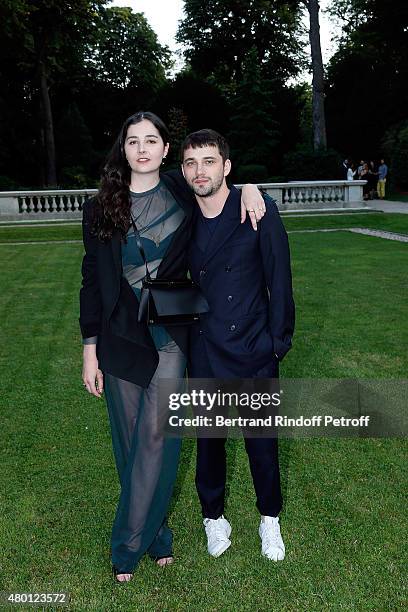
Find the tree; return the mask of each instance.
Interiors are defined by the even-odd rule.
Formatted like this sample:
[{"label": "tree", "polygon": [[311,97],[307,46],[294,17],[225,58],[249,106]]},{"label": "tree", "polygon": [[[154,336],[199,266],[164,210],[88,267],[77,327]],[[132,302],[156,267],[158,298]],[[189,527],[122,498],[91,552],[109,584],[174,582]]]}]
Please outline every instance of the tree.
[{"label": "tree", "polygon": [[[230,112],[227,100],[222,95],[219,89],[194,73],[190,70],[182,70],[173,80],[168,82],[158,93],[156,101],[153,106],[157,113],[170,124],[174,119],[168,109],[177,108],[182,112],[187,122],[186,131],[189,132],[204,128],[211,127],[221,132],[226,132],[228,127]],[[171,144],[173,148],[173,138]]]},{"label": "tree", "polygon": [[[71,0],[68,4],[57,0],[0,0],[0,77],[4,90],[1,103],[7,110],[7,121],[0,122],[0,173],[22,184],[49,186],[57,184],[57,172],[67,167],[65,146],[66,142],[56,132],[54,124],[61,128],[67,107],[76,106],[85,123],[84,130],[76,122],[77,133],[86,136],[86,130],[91,130],[95,146],[103,155],[111,143],[112,137],[125,116],[140,108],[149,108],[166,81],[165,71],[170,64],[169,51],[158,43],[156,36],[142,15],[132,13],[130,9],[105,8],[106,0]],[[79,162],[68,167],[85,167]]]},{"label": "tree", "polygon": [[321,48],[320,39],[319,10],[319,0],[304,0],[303,4],[305,5],[309,13],[309,19],[310,23],[309,32],[309,37],[311,50],[312,70],[313,77],[312,84],[312,107],[313,129],[313,145],[315,151],[327,149],[326,126],[324,104],[325,91],[324,90],[324,71]]},{"label": "tree", "polygon": [[205,3],[200,0],[185,0],[185,16],[179,28],[177,40],[185,45],[185,57],[188,64],[195,73],[222,88],[227,95],[234,93],[236,86],[242,80],[243,68],[249,49],[255,46],[263,76],[267,78],[272,78],[283,83],[289,78],[297,75],[303,66],[304,58],[302,50],[302,44],[296,36],[300,28],[300,13],[298,0],[209,0]]},{"label": "tree", "polygon": [[108,0],[72,0],[68,6],[58,0],[18,0],[14,2],[3,0],[2,13],[4,20],[2,29],[5,34],[5,47],[10,43],[17,69],[17,78],[12,77],[2,61],[1,71],[6,73],[13,81],[20,79],[24,84],[24,94],[27,98],[39,101],[41,124],[40,136],[45,154],[45,172],[44,181],[46,185],[53,186],[57,184],[54,127],[51,90],[57,81],[63,78],[69,79],[81,65],[83,57],[84,43],[94,24],[97,11]]},{"label": "tree", "polygon": [[[243,64],[242,80],[239,82],[232,106],[235,112],[231,119],[231,130],[229,136],[234,156],[234,160],[238,166],[249,166],[260,165],[264,167],[264,174],[267,175],[267,168],[272,165],[272,157],[279,140],[279,125],[275,118],[276,108],[274,104],[274,92],[273,81],[263,78],[262,76],[256,48],[252,47],[249,51],[247,59]],[[261,177],[264,181],[267,176]]]},{"label": "tree", "polygon": [[170,136],[171,144],[169,152],[169,157],[174,166],[177,167],[180,165],[180,149],[183,142],[188,133],[187,128],[188,122],[188,118],[184,111],[180,108],[172,106],[169,110],[168,117],[169,115],[168,126]]},{"label": "tree", "polygon": [[344,23],[339,49],[330,61],[327,72],[327,89],[326,106],[328,135],[331,144],[345,153],[357,157],[374,157],[381,155],[381,141],[386,130],[392,125],[407,118],[408,98],[408,47],[406,43],[408,24],[408,3],[404,0],[393,0],[392,5],[386,0],[333,0],[330,10],[333,16],[341,18]]},{"label": "tree", "polygon": [[81,166],[85,172],[90,173],[92,162],[94,156],[93,152],[92,139],[90,132],[76,103],[71,103],[62,114],[56,129],[56,140],[59,153],[59,165],[61,169],[69,167]]},{"label": "tree", "polygon": [[402,189],[406,190],[408,187],[408,119],[390,127],[387,131],[382,141],[382,155],[386,158],[386,162],[390,167],[391,189]]},{"label": "tree", "polygon": [[133,13],[131,8],[110,7],[101,11],[98,28],[90,39],[87,61],[87,66],[94,78],[105,83],[112,88],[127,89],[147,87],[155,92],[165,83],[167,70],[171,67],[171,54],[169,49],[159,43],[156,35],[142,13]]}]

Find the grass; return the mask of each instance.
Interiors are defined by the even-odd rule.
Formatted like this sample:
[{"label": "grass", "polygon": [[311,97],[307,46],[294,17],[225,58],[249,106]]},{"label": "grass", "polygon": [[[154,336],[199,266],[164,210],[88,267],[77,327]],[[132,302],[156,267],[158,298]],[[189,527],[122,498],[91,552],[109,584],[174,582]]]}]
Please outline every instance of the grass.
[{"label": "grass", "polygon": [[0,226],[0,243],[9,242],[53,241],[72,240],[82,240],[82,231],[81,224],[65,226],[57,224],[44,227],[39,225],[33,226],[28,225],[17,227]]},{"label": "grass", "polygon": [[282,219],[288,231],[311,229],[333,229],[359,227],[396,232],[397,233],[408,234],[408,215],[404,214],[368,213],[354,213],[352,214],[326,215],[313,215],[305,217],[295,217],[283,216]]},{"label": "grass", "polygon": [[[114,584],[109,575],[109,536],[118,490],[104,401],[87,396],[81,387],[80,339],[77,325],[79,272],[83,248],[77,244],[1,246],[2,267],[0,302],[2,329],[0,356],[1,372],[2,457],[0,525],[0,590],[71,592],[73,610],[164,611],[251,611],[401,610],[406,602],[406,564],[402,543],[406,527],[406,511],[402,501],[406,492],[406,442],[401,439],[329,439],[281,440],[281,470],[285,507],[281,521],[288,557],[279,565],[261,558],[257,533],[258,519],[243,442],[232,440],[228,443],[229,489],[227,512],[233,526],[233,547],[218,560],[207,557],[194,484],[194,442],[186,439],[170,519],[175,535],[176,565],[162,570],[145,558],[138,568],[133,582],[123,588]],[[408,364],[407,275],[407,244],[340,232],[290,235],[298,325],[293,349],[285,360],[282,374],[287,377],[332,377],[405,378]],[[31,228],[30,240],[48,231],[60,228]],[[402,228],[405,220],[394,214],[388,223]],[[309,226],[310,220],[291,219],[298,229]],[[58,235],[72,238],[72,228],[66,228]],[[314,220],[331,224],[331,216]],[[385,220],[392,215],[372,216]]]},{"label": "grass", "polygon": [[[399,233],[408,234],[408,215],[402,214],[364,213],[324,215],[315,214],[305,217],[298,217],[282,216],[283,221],[287,230],[312,229],[361,227],[384,230]],[[66,226],[62,224],[44,227],[38,226],[24,226],[16,227],[0,226],[0,243],[11,242],[82,240],[82,232],[80,224]]]}]

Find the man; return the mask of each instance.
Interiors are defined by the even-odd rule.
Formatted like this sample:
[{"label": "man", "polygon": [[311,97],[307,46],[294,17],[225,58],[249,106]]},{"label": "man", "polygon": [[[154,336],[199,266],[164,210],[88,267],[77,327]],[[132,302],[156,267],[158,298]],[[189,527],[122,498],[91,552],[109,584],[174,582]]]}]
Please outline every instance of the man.
[{"label": "man", "polygon": [[351,159],[347,158],[343,160],[342,165],[345,173],[345,177],[347,181],[348,179],[347,175],[350,164],[350,160]]},{"label": "man", "polygon": [[[195,224],[189,250],[189,261],[192,278],[201,288],[210,305],[210,310],[191,331],[191,341],[189,374],[193,378],[278,378],[279,362],[290,348],[294,325],[294,313],[288,240],[275,203],[265,195],[266,212],[257,232],[253,232],[250,223],[240,224],[239,191],[234,187],[227,187],[226,178],[230,171],[229,148],[224,138],[214,131],[206,129],[190,134],[182,145],[182,169],[187,182],[194,191],[198,206]],[[244,438],[261,518],[259,532],[262,542],[262,554],[275,561],[284,559],[285,549],[280,530],[278,515],[282,507],[277,442],[276,438]],[[225,439],[199,438],[197,442],[197,461],[196,484],[202,508],[209,553],[217,558],[230,546],[231,525],[223,516],[226,475]]]},{"label": "man", "polygon": [[385,159],[381,159],[380,161],[380,165],[378,169],[378,179],[377,188],[378,196],[381,200],[385,199],[385,191],[386,179],[388,172],[388,167],[385,163]]}]

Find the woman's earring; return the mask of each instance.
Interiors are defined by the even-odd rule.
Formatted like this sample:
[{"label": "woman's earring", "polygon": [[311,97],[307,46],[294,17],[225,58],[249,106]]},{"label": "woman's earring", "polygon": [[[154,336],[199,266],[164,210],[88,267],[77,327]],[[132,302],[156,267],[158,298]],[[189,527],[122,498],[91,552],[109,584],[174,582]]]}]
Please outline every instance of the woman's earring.
[{"label": "woman's earring", "polygon": [[161,161],[162,165],[165,163],[166,157],[165,155],[162,159],[162,163]]}]

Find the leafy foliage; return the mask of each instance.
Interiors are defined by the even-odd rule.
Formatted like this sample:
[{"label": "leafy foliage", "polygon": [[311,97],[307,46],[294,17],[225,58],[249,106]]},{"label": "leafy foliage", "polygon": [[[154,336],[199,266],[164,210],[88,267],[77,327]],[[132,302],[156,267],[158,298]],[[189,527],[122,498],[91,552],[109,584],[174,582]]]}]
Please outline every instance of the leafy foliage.
[{"label": "leafy foliage", "polygon": [[112,87],[123,89],[128,88],[147,87],[156,92],[165,82],[165,71],[171,67],[170,52],[168,48],[161,45],[157,40],[157,36],[148,23],[144,15],[140,13],[133,13],[131,8],[110,7],[101,11],[98,26],[90,42],[86,65],[94,77]]},{"label": "leafy foliage", "polygon": [[381,155],[381,141],[386,130],[393,124],[407,118],[408,98],[408,89],[406,85],[408,77],[408,3],[404,0],[395,0],[391,3],[387,0],[336,0],[331,7],[332,14],[345,20],[339,51],[333,56],[328,69],[327,115],[328,121],[328,133],[330,142],[345,154],[357,157],[372,157]]},{"label": "leafy foliage", "polygon": [[289,153],[284,156],[283,171],[286,176],[286,180],[335,180],[343,177],[344,172],[342,171],[341,158],[340,154],[336,151],[330,149],[323,151],[299,150]]},{"label": "leafy foliage", "polygon": [[[0,123],[0,174],[10,177],[10,183],[37,186],[47,184],[46,166],[58,166],[60,173],[59,181],[68,175],[63,167],[74,168],[73,175],[78,176],[78,167],[85,177],[90,169],[94,174],[99,163],[92,163],[96,158],[90,154],[88,162],[65,158],[75,156],[74,140],[77,139],[78,158],[90,153],[89,130],[95,134],[95,142],[103,155],[117,126],[127,114],[151,101],[165,82],[165,71],[170,66],[169,51],[158,43],[156,35],[141,14],[133,14],[130,9],[105,8],[106,0],[74,0],[66,4],[55,0],[2,0],[0,7],[0,77],[5,88],[0,101],[2,116]],[[67,108],[76,106],[81,117],[71,134],[58,135],[66,118]],[[52,148],[55,139],[57,146],[55,157]],[[54,124],[58,128],[54,137]]]},{"label": "leafy foliage", "polygon": [[181,23],[178,33],[178,41],[186,46],[185,58],[193,71],[221,87],[229,94],[241,80],[248,52],[252,47],[256,48],[263,76],[283,81],[298,74],[304,60],[301,43],[296,35],[300,32],[300,14],[297,0],[209,0],[205,3],[200,0],[185,0],[185,17]]},{"label": "leafy foliage", "polygon": [[389,161],[391,185],[394,189],[398,188],[408,190],[408,120],[393,126],[387,131],[382,142],[382,146],[386,156],[386,160]]},{"label": "leafy foliage", "polygon": [[237,86],[237,90],[232,102],[232,108],[235,114],[231,118],[231,130],[229,135],[233,153],[233,158],[238,166],[243,165],[262,164],[266,167],[270,166],[273,154],[279,141],[279,125],[276,119],[276,108],[274,104],[274,82],[269,79],[263,79],[256,48],[252,46],[243,65],[242,79]]}]

